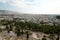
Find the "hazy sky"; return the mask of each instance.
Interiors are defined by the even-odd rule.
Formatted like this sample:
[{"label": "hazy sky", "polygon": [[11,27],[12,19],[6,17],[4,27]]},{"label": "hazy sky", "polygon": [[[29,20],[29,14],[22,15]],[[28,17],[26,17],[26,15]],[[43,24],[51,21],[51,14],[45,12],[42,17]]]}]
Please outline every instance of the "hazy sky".
[{"label": "hazy sky", "polygon": [[16,11],[20,12],[25,13],[38,14],[60,14],[60,0],[0,0],[0,9],[3,10],[9,10]]}]

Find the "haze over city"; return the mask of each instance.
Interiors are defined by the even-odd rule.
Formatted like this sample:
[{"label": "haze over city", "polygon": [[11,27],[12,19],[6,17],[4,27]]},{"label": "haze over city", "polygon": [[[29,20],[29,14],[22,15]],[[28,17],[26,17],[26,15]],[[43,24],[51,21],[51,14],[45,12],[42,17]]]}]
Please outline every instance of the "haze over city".
[{"label": "haze over city", "polygon": [[7,10],[16,11],[21,13],[32,14],[60,14],[60,0],[0,0],[0,10]]}]

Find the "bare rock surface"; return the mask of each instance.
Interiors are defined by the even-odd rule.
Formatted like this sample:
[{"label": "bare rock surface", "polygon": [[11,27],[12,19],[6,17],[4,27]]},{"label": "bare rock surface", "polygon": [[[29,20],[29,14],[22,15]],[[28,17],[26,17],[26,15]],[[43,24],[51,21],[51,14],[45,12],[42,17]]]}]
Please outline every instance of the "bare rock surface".
[{"label": "bare rock surface", "polygon": [[[27,40],[26,35],[27,34],[24,34],[18,37],[16,35],[13,31],[10,31],[10,33],[7,33],[7,31],[2,31],[4,32],[0,32],[0,40]],[[42,40],[43,36],[46,35],[47,37],[46,38],[48,39],[46,40],[50,40],[48,37],[50,35],[46,34],[45,34],[41,32],[31,32],[31,34],[29,36],[29,40]]]}]

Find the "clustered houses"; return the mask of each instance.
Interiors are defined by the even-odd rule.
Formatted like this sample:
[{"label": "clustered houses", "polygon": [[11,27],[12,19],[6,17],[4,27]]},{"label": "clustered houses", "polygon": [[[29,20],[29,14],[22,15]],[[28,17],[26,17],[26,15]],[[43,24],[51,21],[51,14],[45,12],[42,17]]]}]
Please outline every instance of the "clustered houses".
[{"label": "clustered houses", "polygon": [[18,18],[13,15],[10,15],[6,14],[8,15],[4,14],[5,15],[1,14],[0,16],[0,20],[7,20],[11,21],[15,20],[16,21],[20,21],[24,22],[24,19],[22,18]]},{"label": "clustered houses", "polygon": [[33,22],[39,23],[43,22],[44,25],[53,25],[53,22],[56,26],[59,22],[60,23],[58,19],[57,20],[55,16],[41,16],[37,18],[33,18]]},{"label": "clustered houses", "polygon": [[22,21],[20,22],[25,22],[25,19],[23,18],[13,18],[13,20],[15,20],[17,22]]},{"label": "clustered houses", "polygon": [[0,14],[0,20],[9,20],[9,21],[13,20],[13,15],[10,15],[6,14],[8,15],[2,14]]},{"label": "clustered houses", "polygon": [[45,26],[45,24],[48,25],[53,25],[54,22],[57,26],[57,23],[60,23],[59,20],[52,16],[41,16],[33,17],[33,16],[26,18],[28,17],[22,17],[24,18],[20,17],[16,17],[15,15],[10,15],[6,14],[8,15],[4,14],[5,15],[1,14],[0,16],[0,20],[7,20],[12,21],[12,20],[25,22],[26,20],[28,22],[29,21],[37,23],[41,23],[39,22],[43,21]]}]

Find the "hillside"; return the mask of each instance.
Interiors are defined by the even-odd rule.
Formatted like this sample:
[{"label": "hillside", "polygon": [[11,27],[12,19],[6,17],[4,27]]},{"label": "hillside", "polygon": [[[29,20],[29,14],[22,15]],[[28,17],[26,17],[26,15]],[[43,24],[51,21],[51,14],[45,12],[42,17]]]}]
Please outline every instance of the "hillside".
[{"label": "hillside", "polygon": [[[0,10],[0,25],[1,23],[0,28],[0,40],[55,40],[59,39],[60,40],[59,36],[60,38],[60,20],[59,19],[57,19],[60,18],[60,17],[57,15],[49,15],[35,14],[22,14],[21,12],[21,14],[17,12],[10,11],[4,10]],[[58,17],[58,18],[57,17],[55,16],[58,16]],[[12,21],[10,20],[13,19]],[[2,19],[4,20],[1,20]],[[6,20],[5,21],[5,19],[6,19]],[[22,20],[24,21],[21,21]],[[57,24],[57,25],[56,26],[56,24]]]}]

